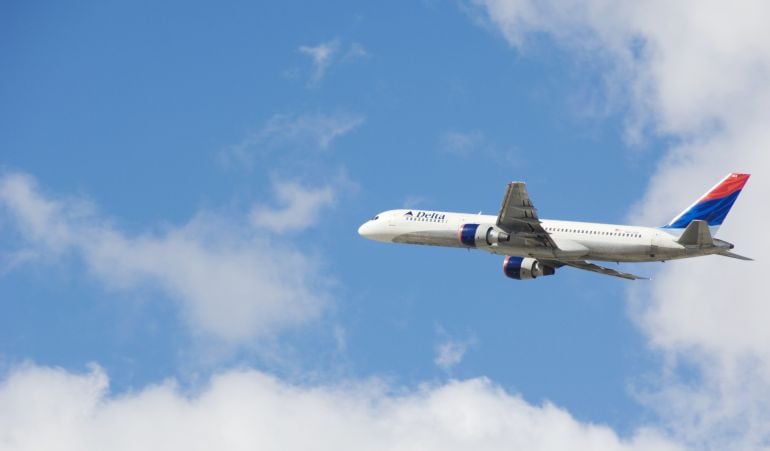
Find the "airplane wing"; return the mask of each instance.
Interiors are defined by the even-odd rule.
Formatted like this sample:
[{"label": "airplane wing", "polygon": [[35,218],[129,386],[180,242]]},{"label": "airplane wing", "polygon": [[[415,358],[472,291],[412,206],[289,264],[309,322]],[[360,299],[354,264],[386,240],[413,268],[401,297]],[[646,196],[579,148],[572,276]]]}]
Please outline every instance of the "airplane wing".
[{"label": "airplane wing", "polygon": [[596,272],[601,274],[608,275],[630,280],[649,280],[649,278],[643,277],[628,273],[621,272],[613,269],[604,267],[585,261],[575,261],[553,260],[546,260],[542,263],[553,266],[564,266],[564,265],[588,271]]},{"label": "airplane wing", "polygon": [[517,235],[521,237],[531,237],[548,247],[557,248],[547,231],[542,226],[537,214],[537,210],[533,205],[528,193],[524,182],[511,182],[508,186],[500,208],[496,225],[500,228],[512,235]]},{"label": "airplane wing", "polygon": [[[532,203],[524,182],[510,182],[502,202],[496,225],[513,236],[525,238],[526,243],[528,238],[533,238],[541,245],[557,249],[558,247],[547,232],[542,226],[537,214],[537,210]],[[584,261],[544,260],[543,263],[554,267],[567,266],[631,280],[648,279],[636,275],[615,270]]]}]

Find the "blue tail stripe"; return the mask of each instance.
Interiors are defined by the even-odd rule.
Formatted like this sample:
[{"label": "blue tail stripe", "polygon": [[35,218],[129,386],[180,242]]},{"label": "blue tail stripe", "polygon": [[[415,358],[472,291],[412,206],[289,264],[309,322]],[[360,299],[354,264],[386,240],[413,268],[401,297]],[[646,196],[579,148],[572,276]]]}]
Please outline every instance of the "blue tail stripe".
[{"label": "blue tail stripe", "polygon": [[703,220],[707,222],[709,226],[717,226],[721,225],[738,196],[742,190],[738,190],[733,193],[725,197],[706,201],[696,204],[674,222],[663,227],[666,228],[686,228],[692,220]]}]

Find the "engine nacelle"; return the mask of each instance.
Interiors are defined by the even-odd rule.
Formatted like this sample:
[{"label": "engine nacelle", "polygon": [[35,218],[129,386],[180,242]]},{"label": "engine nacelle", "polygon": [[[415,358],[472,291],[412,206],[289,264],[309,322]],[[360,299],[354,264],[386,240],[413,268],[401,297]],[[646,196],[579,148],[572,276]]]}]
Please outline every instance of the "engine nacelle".
[{"label": "engine nacelle", "polygon": [[510,235],[504,231],[491,224],[464,224],[460,226],[458,237],[461,244],[470,247],[483,247],[490,246],[497,243],[506,242],[510,240]]},{"label": "engine nacelle", "polygon": [[531,258],[526,258],[514,256],[507,256],[503,263],[503,270],[505,275],[510,278],[518,280],[523,280],[534,279],[540,276],[554,275],[555,269],[550,266],[544,265],[538,260]]}]

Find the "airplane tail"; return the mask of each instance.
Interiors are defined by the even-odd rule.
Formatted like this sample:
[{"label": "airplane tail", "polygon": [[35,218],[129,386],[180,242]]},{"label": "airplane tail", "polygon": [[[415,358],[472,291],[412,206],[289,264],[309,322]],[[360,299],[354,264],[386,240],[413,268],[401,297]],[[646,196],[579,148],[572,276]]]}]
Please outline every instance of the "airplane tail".
[{"label": "airplane tail", "polygon": [[683,233],[690,223],[694,220],[704,221],[708,225],[711,235],[715,235],[751,174],[730,173],[690,206],[662,227],[677,233]]}]

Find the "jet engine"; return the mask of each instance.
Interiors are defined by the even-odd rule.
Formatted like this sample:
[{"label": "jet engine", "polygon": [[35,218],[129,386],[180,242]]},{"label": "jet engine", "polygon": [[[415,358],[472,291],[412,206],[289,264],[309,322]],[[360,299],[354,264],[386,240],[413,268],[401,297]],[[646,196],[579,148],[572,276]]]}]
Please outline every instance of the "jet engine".
[{"label": "jet engine", "polygon": [[458,236],[460,243],[466,246],[473,247],[483,247],[490,246],[497,243],[506,242],[510,240],[510,235],[504,231],[491,224],[464,224],[460,227]]},{"label": "jet engine", "polygon": [[503,270],[505,275],[510,278],[518,280],[523,280],[534,279],[540,276],[554,275],[555,271],[553,267],[546,265],[535,259],[531,258],[526,258],[514,256],[507,256],[503,263]]}]

